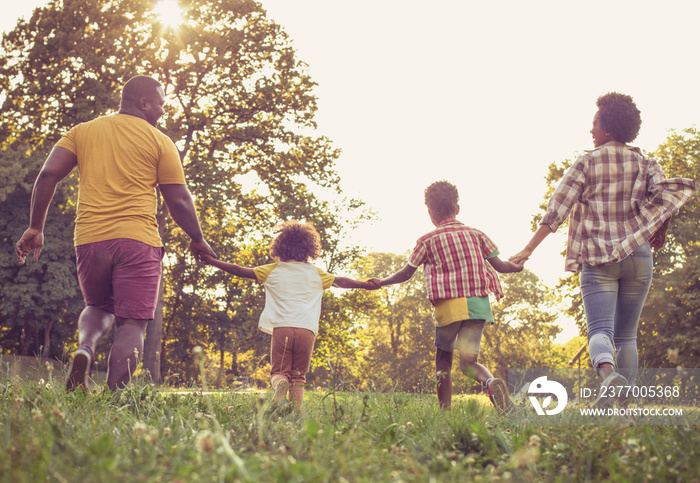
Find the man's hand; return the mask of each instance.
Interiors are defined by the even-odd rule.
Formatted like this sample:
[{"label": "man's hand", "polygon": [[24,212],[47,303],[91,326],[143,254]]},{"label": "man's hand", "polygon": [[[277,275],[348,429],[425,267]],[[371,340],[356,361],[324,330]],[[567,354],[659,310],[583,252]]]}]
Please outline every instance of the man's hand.
[{"label": "man's hand", "polygon": [[208,253],[200,252],[199,255],[199,259],[198,261],[207,265],[213,265],[216,261],[217,259],[209,254]]},{"label": "man's hand", "polygon": [[203,239],[197,242],[191,240],[190,247],[190,251],[194,258],[198,261],[207,263],[202,257],[203,254],[209,255],[213,258],[217,258],[216,254],[207,242]]},{"label": "man's hand", "polygon": [[43,244],[44,238],[43,231],[29,227],[23,234],[19,241],[15,244],[15,249],[19,265],[23,265],[25,262],[26,256],[30,254],[32,250],[35,250],[34,259],[38,260]]}]

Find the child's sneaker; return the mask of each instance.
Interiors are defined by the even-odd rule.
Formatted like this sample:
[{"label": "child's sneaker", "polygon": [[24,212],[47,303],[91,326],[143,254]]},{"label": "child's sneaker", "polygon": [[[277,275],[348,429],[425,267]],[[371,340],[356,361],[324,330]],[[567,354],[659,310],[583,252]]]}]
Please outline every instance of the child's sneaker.
[{"label": "child's sneaker", "polygon": [[286,398],[289,391],[289,383],[286,379],[282,379],[274,386],[273,401],[274,404],[281,405],[286,401]]},{"label": "child's sneaker", "polygon": [[628,402],[627,393],[628,380],[617,372],[613,372],[603,380],[597,398],[592,405],[592,407],[612,407],[615,401],[618,401],[621,405],[625,405]]},{"label": "child's sneaker", "polygon": [[83,345],[76,350],[73,355],[73,359],[69,375],[66,384],[66,390],[70,392],[74,390],[78,387],[86,388],[87,377],[91,372],[91,366],[95,356],[89,346]]},{"label": "child's sneaker", "polygon": [[512,403],[506,383],[501,379],[497,378],[493,378],[488,381],[487,388],[487,393],[489,398],[499,414],[507,414],[512,407]]}]

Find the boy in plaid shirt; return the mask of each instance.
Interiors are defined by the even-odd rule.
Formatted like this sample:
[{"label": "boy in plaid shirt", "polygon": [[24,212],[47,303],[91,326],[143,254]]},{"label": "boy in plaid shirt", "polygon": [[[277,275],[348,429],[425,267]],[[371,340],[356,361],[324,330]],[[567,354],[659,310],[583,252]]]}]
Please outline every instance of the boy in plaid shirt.
[{"label": "boy in plaid shirt", "polygon": [[429,298],[434,307],[436,358],[437,392],[440,405],[445,409],[450,409],[452,390],[451,371],[453,359],[453,350],[458,349],[460,357],[460,368],[466,375],[473,377],[485,386],[492,402],[499,412],[504,413],[509,409],[511,403],[506,383],[502,379],[494,378],[488,369],[477,362],[484,325],[494,320],[489,301],[489,293],[494,293],[498,300],[504,296],[497,273],[519,272],[523,269],[524,259],[520,264],[499,260],[497,246],[483,233],[454,219],[459,212],[459,195],[455,186],[445,181],[432,183],[425,191],[425,200],[431,220],[437,229],[419,238],[406,267],[383,280],[373,279],[369,282],[381,287],[409,280],[419,266],[423,265],[425,283]]}]

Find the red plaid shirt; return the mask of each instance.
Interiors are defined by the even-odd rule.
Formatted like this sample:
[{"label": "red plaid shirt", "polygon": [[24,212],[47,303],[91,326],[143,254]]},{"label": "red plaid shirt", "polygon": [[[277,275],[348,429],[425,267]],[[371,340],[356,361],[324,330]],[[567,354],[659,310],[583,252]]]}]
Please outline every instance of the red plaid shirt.
[{"label": "red plaid shirt", "polygon": [[551,198],[541,224],[547,224],[554,232],[569,216],[569,229],[566,259],[566,270],[579,272],[583,263],[594,266],[621,261],[654,235],[666,220],[677,213],[682,205],[686,203],[694,193],[695,185],[693,180],[682,178],[666,179],[664,172],[655,160],[644,157],[639,149],[612,141],[578,158],[565,174]]},{"label": "red plaid shirt", "polygon": [[435,230],[419,238],[408,263],[415,268],[423,265],[424,277],[429,299],[433,302],[440,299],[448,299],[466,297],[482,297],[494,293],[499,300],[504,295],[497,273],[486,260],[498,255],[497,247],[483,232],[465,225],[454,219],[448,219],[439,224]]}]

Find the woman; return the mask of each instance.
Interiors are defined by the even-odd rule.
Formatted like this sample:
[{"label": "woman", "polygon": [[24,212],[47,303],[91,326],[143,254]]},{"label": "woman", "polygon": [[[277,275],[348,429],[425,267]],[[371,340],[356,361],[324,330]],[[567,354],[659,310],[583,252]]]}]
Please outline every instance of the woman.
[{"label": "woman", "polygon": [[[580,273],[580,283],[587,323],[589,355],[605,387],[635,384],[638,364],[636,336],[639,319],[651,282],[653,269],[651,249],[663,247],[670,220],[694,193],[695,181],[681,178],[667,179],[657,162],[643,156],[640,150],[627,144],[636,138],[641,124],[640,112],[630,96],[617,93],[609,93],[597,99],[598,110],[594,117],[591,132],[595,149],[578,158],[565,174],[551,198],[539,228],[525,248],[509,260],[515,263],[527,259],[546,236],[554,232],[569,216],[569,229],[566,258],[566,270]],[[599,397],[595,404],[605,402]]]}]

